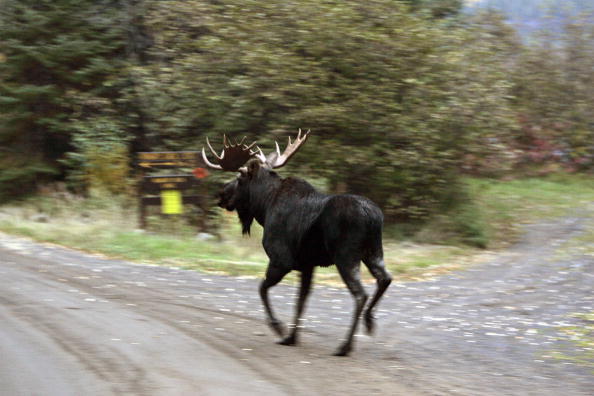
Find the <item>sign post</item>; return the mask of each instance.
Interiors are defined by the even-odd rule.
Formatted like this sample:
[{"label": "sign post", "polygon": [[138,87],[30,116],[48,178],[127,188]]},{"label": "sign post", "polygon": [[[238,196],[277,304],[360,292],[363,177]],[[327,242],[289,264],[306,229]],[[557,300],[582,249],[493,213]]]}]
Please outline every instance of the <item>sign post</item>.
[{"label": "sign post", "polygon": [[178,215],[183,213],[183,204],[193,204],[199,206],[201,200],[199,195],[193,194],[183,194],[194,189],[200,184],[200,180],[208,176],[208,172],[202,167],[202,161],[199,151],[181,151],[177,152],[142,152],[138,153],[137,165],[145,171],[164,169],[193,168],[192,173],[179,173],[163,175],[143,175],[139,190],[139,222],[142,229],[146,228],[147,205],[161,205],[161,214],[172,215]]}]

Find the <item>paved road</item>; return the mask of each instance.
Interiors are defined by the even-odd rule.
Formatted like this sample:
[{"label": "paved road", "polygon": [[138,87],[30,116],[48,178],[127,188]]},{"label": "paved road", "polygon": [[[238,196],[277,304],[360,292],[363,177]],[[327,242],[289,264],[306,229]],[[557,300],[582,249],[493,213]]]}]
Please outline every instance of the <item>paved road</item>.
[{"label": "paved road", "polygon": [[[572,254],[559,257],[554,253],[560,244],[581,232],[583,220],[574,218],[529,227],[524,241],[485,264],[432,281],[393,284],[378,313],[378,333],[373,337],[359,336],[352,358],[330,357],[347,328],[352,307],[351,297],[342,289],[316,286],[306,313],[306,326],[300,347],[275,346],[273,334],[265,327],[257,289],[257,280],[214,276],[176,269],[126,263],[0,234],[0,395],[268,395],[352,394],[427,395],[590,395],[594,386],[594,373],[589,369],[551,358],[552,351],[575,348],[563,340],[562,327],[580,323],[571,313],[594,311],[594,257]],[[294,305],[295,287],[281,285],[273,289],[273,303],[283,318],[290,318]]]}]

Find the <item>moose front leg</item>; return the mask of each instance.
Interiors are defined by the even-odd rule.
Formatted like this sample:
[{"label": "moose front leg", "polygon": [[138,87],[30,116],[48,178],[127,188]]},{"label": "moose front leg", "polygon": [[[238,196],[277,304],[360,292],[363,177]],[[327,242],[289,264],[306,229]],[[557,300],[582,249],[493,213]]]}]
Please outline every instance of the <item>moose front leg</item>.
[{"label": "moose front leg", "polygon": [[302,315],[304,308],[306,300],[310,292],[313,274],[313,267],[309,268],[303,269],[301,273],[301,282],[294,322],[293,328],[288,336],[279,342],[279,344],[284,345],[294,345],[298,342],[297,337],[298,330],[300,326],[300,319]]},{"label": "moose front leg", "polygon": [[268,319],[268,324],[279,336],[283,337],[285,332],[282,322],[276,318],[269,302],[268,293],[268,289],[278,284],[289,271],[281,267],[274,266],[269,264],[266,274],[266,278],[261,282],[259,290],[260,294]]}]

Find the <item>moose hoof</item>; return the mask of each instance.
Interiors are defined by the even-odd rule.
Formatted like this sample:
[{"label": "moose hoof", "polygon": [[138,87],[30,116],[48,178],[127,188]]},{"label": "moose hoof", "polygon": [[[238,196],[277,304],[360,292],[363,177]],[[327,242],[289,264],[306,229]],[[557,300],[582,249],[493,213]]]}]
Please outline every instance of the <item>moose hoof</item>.
[{"label": "moose hoof", "polygon": [[283,337],[285,333],[285,330],[283,325],[282,322],[278,321],[269,321],[269,323],[268,323],[272,330],[281,337]]},{"label": "moose hoof", "polygon": [[293,346],[297,344],[296,339],[297,338],[293,335],[291,335],[286,337],[277,343],[280,345]]},{"label": "moose hoof", "polygon": [[334,356],[348,356],[351,351],[352,348],[350,344],[343,344],[334,354]]}]

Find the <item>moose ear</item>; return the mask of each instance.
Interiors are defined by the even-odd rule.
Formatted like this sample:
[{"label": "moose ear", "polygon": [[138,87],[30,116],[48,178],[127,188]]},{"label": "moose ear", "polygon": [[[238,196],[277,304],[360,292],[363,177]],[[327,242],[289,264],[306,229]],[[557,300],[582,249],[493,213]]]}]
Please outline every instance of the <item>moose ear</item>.
[{"label": "moose ear", "polygon": [[251,161],[247,166],[247,174],[249,178],[253,178],[257,173],[260,168],[260,162],[258,161]]}]

